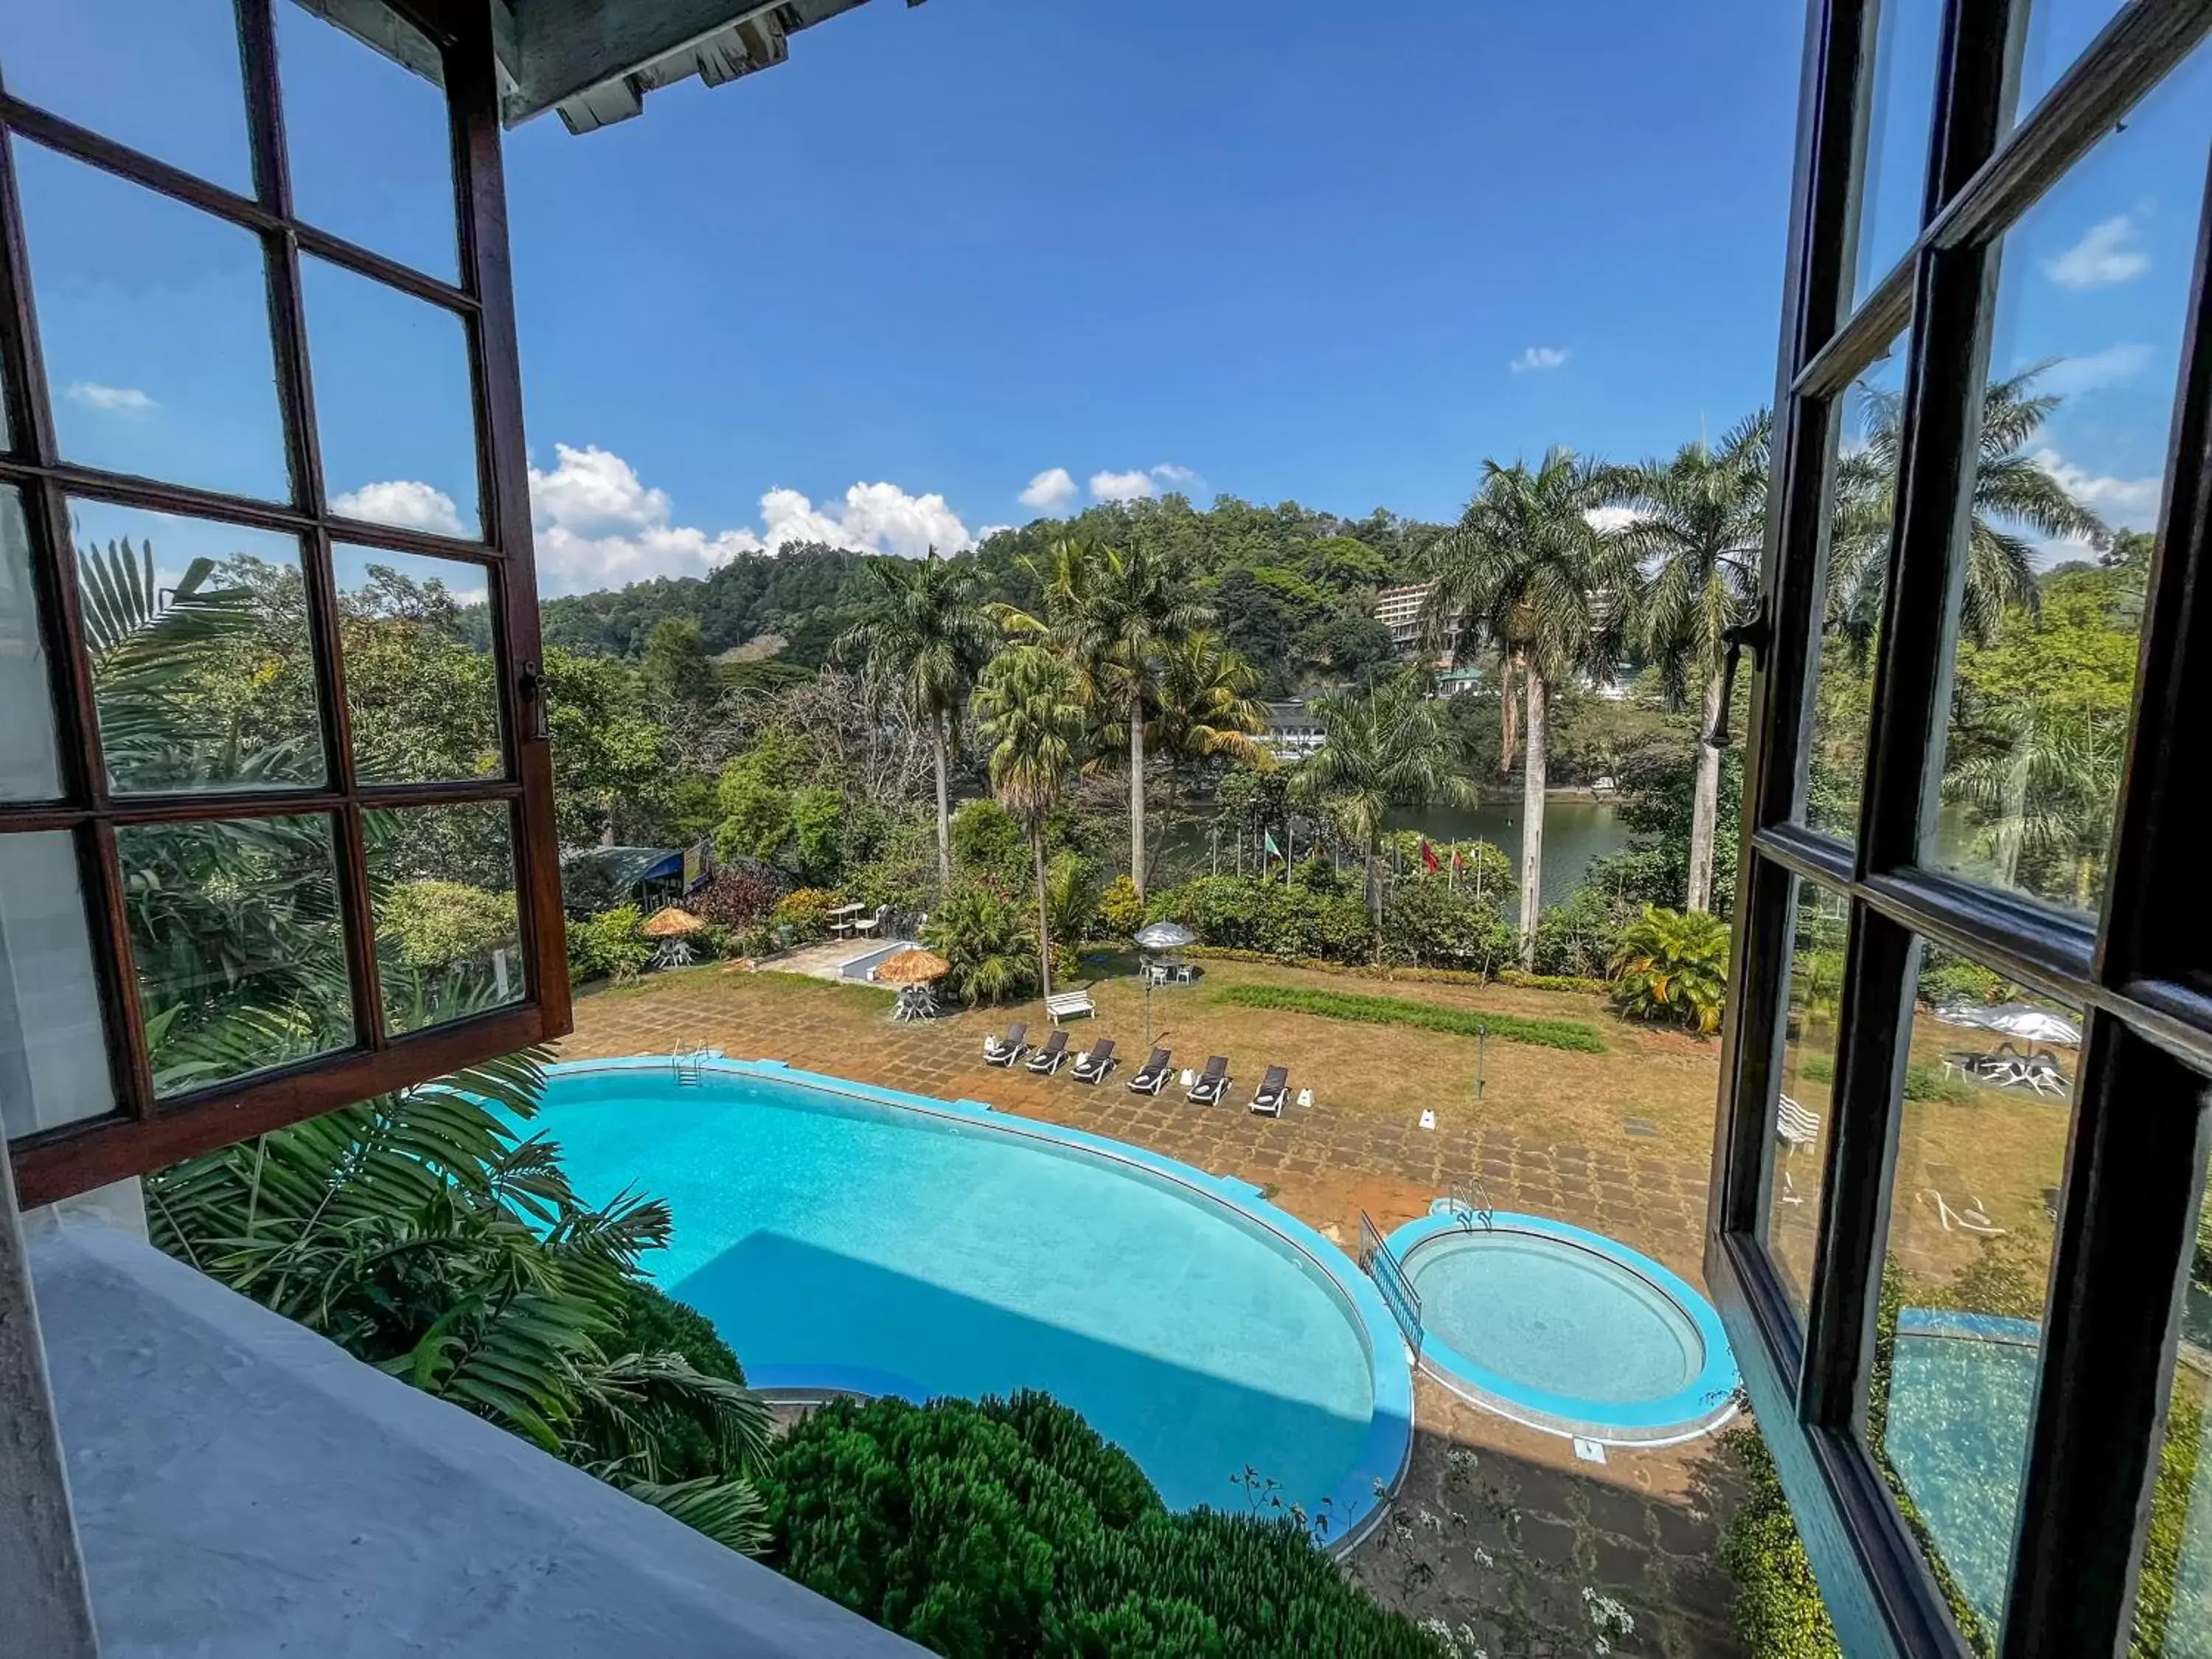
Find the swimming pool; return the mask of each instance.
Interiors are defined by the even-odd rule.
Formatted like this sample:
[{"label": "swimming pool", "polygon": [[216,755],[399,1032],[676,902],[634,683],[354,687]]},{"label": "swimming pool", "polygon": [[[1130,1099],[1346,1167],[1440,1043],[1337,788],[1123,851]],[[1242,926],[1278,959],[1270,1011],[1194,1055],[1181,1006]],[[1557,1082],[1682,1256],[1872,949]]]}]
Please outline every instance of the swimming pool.
[{"label": "swimming pool", "polygon": [[1659,1264],[1616,1241],[1550,1218],[1498,1212],[1485,1225],[1455,1206],[1446,1206],[1394,1231],[1388,1242],[1419,1299],[1422,1365],[1455,1391],[1519,1422],[1553,1431],[1618,1444],[1666,1443],[1707,1431],[1734,1415],[1737,1376],[1717,1313],[1695,1289]]},{"label": "swimming pool", "polygon": [[1245,1507],[1244,1473],[1277,1483],[1283,1500],[1328,1514],[1331,1542],[1351,1537],[1375,1509],[1374,1482],[1395,1486],[1411,1444],[1411,1373],[1401,1340],[1372,1286],[1343,1253],[1240,1182],[1210,1176],[1126,1145],[991,1111],[793,1071],[774,1062],[707,1060],[682,1084],[666,1057],[556,1065],[535,1130],[559,1143],[572,1183],[594,1203],[630,1187],[668,1200],[675,1223],[671,1247],[647,1261],[660,1285],[710,1317],[762,1389],[843,1389],[922,1398],[1041,1389],[1073,1407],[1135,1459],[1171,1506]]}]

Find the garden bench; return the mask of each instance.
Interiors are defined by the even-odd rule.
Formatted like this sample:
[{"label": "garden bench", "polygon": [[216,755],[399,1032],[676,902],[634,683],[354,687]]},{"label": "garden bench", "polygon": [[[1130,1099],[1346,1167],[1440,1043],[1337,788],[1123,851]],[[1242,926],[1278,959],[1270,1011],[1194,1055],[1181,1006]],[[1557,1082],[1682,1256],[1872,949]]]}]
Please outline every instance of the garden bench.
[{"label": "garden bench", "polygon": [[1081,990],[1057,994],[1047,998],[1045,1005],[1048,1017],[1055,1023],[1079,1015],[1095,1016],[1096,1008],[1089,992]]}]

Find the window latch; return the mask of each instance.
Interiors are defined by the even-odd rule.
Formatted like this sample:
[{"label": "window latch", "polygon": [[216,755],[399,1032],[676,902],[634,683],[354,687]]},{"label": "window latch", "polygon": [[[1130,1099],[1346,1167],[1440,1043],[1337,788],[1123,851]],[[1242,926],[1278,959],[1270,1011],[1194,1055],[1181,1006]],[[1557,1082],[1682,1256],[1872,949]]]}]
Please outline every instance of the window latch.
[{"label": "window latch", "polygon": [[534,741],[550,740],[548,705],[549,684],[538,659],[531,659],[522,663],[518,679],[518,690],[528,708],[527,734]]},{"label": "window latch", "polygon": [[1711,729],[1701,734],[1701,741],[1709,748],[1718,751],[1727,747],[1729,722],[1733,697],[1733,690],[1741,653],[1747,649],[1762,659],[1771,640],[1772,626],[1763,599],[1752,617],[1723,629],[1720,637],[1727,647],[1722,672],[1721,696]]}]

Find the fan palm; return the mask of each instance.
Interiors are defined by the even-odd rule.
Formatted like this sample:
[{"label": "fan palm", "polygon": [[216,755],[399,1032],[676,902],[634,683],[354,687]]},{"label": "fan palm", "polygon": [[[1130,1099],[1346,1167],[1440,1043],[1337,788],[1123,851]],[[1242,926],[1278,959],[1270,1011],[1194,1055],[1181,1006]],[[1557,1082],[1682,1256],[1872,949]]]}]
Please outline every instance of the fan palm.
[{"label": "fan palm", "polygon": [[1726,740],[1726,631],[1747,621],[1755,605],[1766,508],[1771,421],[1764,410],[1733,428],[1714,448],[1700,441],[1683,446],[1670,460],[1650,460],[1616,473],[1612,484],[1620,503],[1636,515],[1621,531],[1622,545],[1644,574],[1633,630],[1659,667],[1668,695],[1678,701],[1702,681],[1703,702],[1694,775],[1686,908],[1700,912],[1710,908],[1723,748]]},{"label": "fan palm", "polygon": [[866,568],[873,588],[866,614],[837,640],[836,650],[840,658],[861,658],[871,670],[896,683],[914,718],[929,731],[934,772],[940,885],[949,888],[951,878],[948,770],[951,741],[964,698],[994,646],[981,596],[979,574],[971,564],[941,559],[933,546],[921,562],[889,557],[872,561]]},{"label": "fan palm", "polygon": [[1631,614],[1638,576],[1635,557],[1620,535],[1592,523],[1590,514],[1611,502],[1613,485],[1607,471],[1555,447],[1534,469],[1486,460],[1483,484],[1429,553],[1435,581],[1424,607],[1431,627],[1486,635],[1523,677],[1526,709],[1520,945],[1522,967],[1533,965],[1540,894],[1548,701],[1551,686],[1570,674],[1609,678]]},{"label": "fan palm", "polygon": [[1018,647],[994,660],[978,683],[975,699],[981,738],[989,747],[988,774],[997,799],[1024,827],[1031,845],[1036,880],[1039,971],[1044,995],[1051,995],[1049,919],[1051,912],[1044,847],[1044,823],[1057,805],[1063,787],[1079,765],[1085,718],[1078,675],[1066,661],[1040,645]]},{"label": "fan palm", "polygon": [[[216,1152],[148,1177],[148,1212],[155,1243],[236,1290],[329,1337],[360,1358],[520,1434],[739,1549],[758,1547],[760,1505],[746,1474],[766,1449],[770,1419],[765,1405],[735,1382],[703,1374],[673,1352],[628,1352],[616,1341],[638,1284],[640,1255],[666,1243],[671,1222],[665,1204],[626,1194],[602,1209],[584,1205],[567,1185],[553,1146],[516,1131],[536,1113],[543,1090],[542,1051],[530,1050],[470,1069],[449,1081],[379,1097]],[[679,1421],[706,1437],[716,1472],[690,1475],[668,1466],[662,1447]]]},{"label": "fan palm", "polygon": [[1164,653],[1181,638],[1207,627],[1212,613],[1188,596],[1179,571],[1164,554],[1146,546],[1127,550],[1066,540],[1055,544],[1042,564],[1030,566],[1042,590],[1042,617],[1005,605],[996,612],[1012,635],[1054,644],[1073,671],[1101,745],[1127,744],[1130,776],[1131,878],[1141,898],[1146,878],[1145,784],[1148,706],[1156,699]]},{"label": "fan palm", "polygon": [[1419,808],[1438,800],[1470,806],[1477,798],[1472,781],[1458,769],[1458,747],[1437,701],[1428,696],[1420,676],[1407,672],[1357,695],[1316,698],[1310,710],[1324,726],[1324,744],[1298,771],[1295,781],[1299,793],[1322,807],[1361,848],[1366,863],[1370,903],[1378,930],[1382,921],[1382,890],[1377,860],[1388,813],[1393,808]]}]

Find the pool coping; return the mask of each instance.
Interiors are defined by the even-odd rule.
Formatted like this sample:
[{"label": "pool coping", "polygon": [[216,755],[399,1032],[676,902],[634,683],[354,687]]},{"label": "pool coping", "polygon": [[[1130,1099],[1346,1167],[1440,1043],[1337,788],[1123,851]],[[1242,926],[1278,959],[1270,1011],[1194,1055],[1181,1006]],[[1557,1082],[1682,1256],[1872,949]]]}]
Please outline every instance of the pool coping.
[{"label": "pool coping", "polygon": [[[1676,1305],[1692,1323],[1705,1350],[1705,1364],[1698,1376],[1682,1389],[1656,1401],[1622,1404],[1551,1393],[1504,1376],[1462,1353],[1425,1327],[1419,1363],[1435,1379],[1468,1402],[1537,1431],[1607,1445],[1653,1449],[1680,1443],[1716,1431],[1738,1414],[1740,1376],[1717,1312],[1705,1295],[1663,1265],[1613,1238],[1553,1218],[1501,1211],[1492,1213],[1487,1231],[1509,1231],[1570,1243],[1637,1275]],[[1394,1230],[1385,1243],[1409,1274],[1413,1252],[1441,1237],[1486,1230],[1480,1224],[1456,1208],[1421,1216]]]},{"label": "pool coping", "polygon": [[[685,1058],[686,1066],[696,1071],[784,1082],[1076,1151],[1142,1170],[1236,1212],[1304,1258],[1338,1294],[1369,1357],[1373,1402],[1369,1431],[1352,1472],[1327,1498],[1332,1524],[1318,1542],[1333,1555],[1346,1553],[1380,1522],[1410,1466],[1414,1431],[1413,1361],[1394,1317],[1373,1284],[1343,1248],[1264,1197],[1261,1187],[1237,1176],[1212,1174],[1138,1146],[1045,1121],[1006,1113],[973,1098],[946,1100],[803,1070],[775,1059]],[[915,1384],[890,1373],[842,1365],[765,1367],[758,1374],[761,1387],[778,1392],[896,1393],[908,1399],[924,1397]],[[670,1055],[635,1055],[552,1062],[545,1067],[549,1077],[625,1071],[665,1073],[674,1065]]]}]

